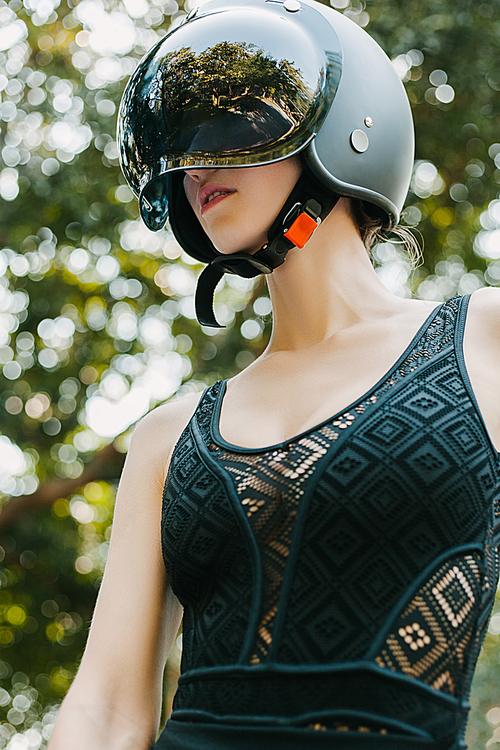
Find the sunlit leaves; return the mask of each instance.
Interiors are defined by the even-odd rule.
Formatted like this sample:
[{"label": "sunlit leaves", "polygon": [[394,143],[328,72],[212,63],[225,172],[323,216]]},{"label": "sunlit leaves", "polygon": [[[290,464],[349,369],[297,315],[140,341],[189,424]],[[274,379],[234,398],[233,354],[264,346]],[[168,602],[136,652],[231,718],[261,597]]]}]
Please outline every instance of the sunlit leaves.
[{"label": "sunlit leaves", "polygon": [[[225,330],[201,329],[194,319],[193,292],[199,266],[181,251],[168,229],[153,234],[138,221],[137,204],[118,169],[114,122],[123,86],[145,51],[196,4],[190,0],[183,9],[173,0],[83,0],[74,8],[64,0],[0,0],[0,379],[1,385],[0,492],[15,499],[52,480],[82,481],[83,486],[55,501],[48,512],[24,516],[2,543],[0,577],[0,642],[8,655],[0,665],[0,705],[6,720],[0,729],[0,748],[19,734],[35,748],[46,743],[54,722],[54,710],[75,671],[107,553],[115,487],[112,482],[79,479],[98,451],[113,439],[120,450],[126,450],[129,426],[148,409],[173,395],[194,391],[249,365],[265,344],[270,322],[270,304],[262,281],[227,276],[216,295],[217,316],[228,326]],[[374,256],[381,279],[396,293],[438,300],[500,282],[500,223],[498,207],[500,178],[498,29],[496,5],[440,2],[332,0],[331,5],[374,34],[386,49],[408,91],[416,122],[417,159],[404,221],[421,231],[425,240],[425,265],[414,272],[395,238],[375,246]],[[483,694],[473,697],[478,748],[500,727],[497,671],[500,636],[490,629],[478,675]]]}]

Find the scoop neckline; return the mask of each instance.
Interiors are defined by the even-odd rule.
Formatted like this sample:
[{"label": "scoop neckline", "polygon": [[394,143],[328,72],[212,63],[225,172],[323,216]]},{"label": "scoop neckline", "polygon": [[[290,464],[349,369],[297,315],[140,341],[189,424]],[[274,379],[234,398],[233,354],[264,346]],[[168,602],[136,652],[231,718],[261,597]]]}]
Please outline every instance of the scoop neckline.
[{"label": "scoop neckline", "polygon": [[214,444],[221,448],[237,453],[245,454],[269,452],[273,450],[284,449],[322,427],[346,412],[353,409],[362,402],[385,381],[389,378],[405,358],[421,337],[430,326],[440,310],[445,306],[447,302],[441,302],[429,314],[418,329],[408,344],[391,367],[387,370],[377,382],[358,398],[321,422],[281,442],[256,448],[242,446],[226,441],[220,433],[220,421],[223,402],[227,389],[227,379],[217,381],[211,388],[218,388],[215,406],[211,416],[209,427],[210,437]]}]

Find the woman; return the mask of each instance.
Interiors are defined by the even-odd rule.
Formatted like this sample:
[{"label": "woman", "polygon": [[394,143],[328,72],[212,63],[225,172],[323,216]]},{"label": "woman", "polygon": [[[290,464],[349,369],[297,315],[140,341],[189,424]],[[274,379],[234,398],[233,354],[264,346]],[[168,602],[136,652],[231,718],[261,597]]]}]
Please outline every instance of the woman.
[{"label": "woman", "polygon": [[273,309],[273,333],[265,353],[241,374],[194,396],[154,409],[136,428],[118,493],[110,554],[83,662],[63,705],[49,750],[147,750],[155,741],[159,717],[163,666],[184,610],[182,673],[172,716],[155,746],[158,750],[355,748],[456,750],[463,748],[470,682],[494,596],[498,574],[495,532],[499,519],[498,450],[500,443],[500,300],[496,289],[440,304],[396,298],[378,281],[365,248],[376,230],[396,223],[409,183],[413,144],[408,103],[389,61],[366,34],[338,13],[308,0],[267,3],[257,0],[246,5],[211,3],[152,50],[139,67],[124,96],[120,134],[124,172],[139,196],[143,218],[152,230],[162,227],[169,208],[171,226],[186,251],[209,264],[200,278],[196,308],[203,323],[217,325],[211,305],[213,291],[224,270],[248,276],[266,272]]}]

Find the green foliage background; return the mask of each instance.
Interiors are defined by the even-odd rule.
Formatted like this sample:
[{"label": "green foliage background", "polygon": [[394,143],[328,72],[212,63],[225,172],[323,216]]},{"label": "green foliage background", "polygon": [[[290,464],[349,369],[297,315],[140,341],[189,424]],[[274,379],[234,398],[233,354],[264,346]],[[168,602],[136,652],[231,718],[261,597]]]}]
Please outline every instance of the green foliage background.
[{"label": "green foliage background", "polygon": [[[202,330],[194,320],[192,297],[198,267],[180,251],[167,229],[154,236],[137,223],[137,206],[119,171],[115,139],[116,111],[124,85],[140,56],[192,7],[180,8],[175,0],[39,0],[0,0],[0,414],[0,489],[2,500],[0,561],[0,713],[0,748],[44,748],[50,733],[58,705],[76,671],[106,557],[116,483],[132,424],[149,407],[205,386],[246,366],[263,349],[269,329],[269,307],[263,283],[229,278],[218,295],[219,314],[228,327],[217,333]],[[417,162],[404,220],[416,226],[424,241],[425,264],[413,272],[395,244],[381,243],[374,253],[380,275],[398,293],[440,300],[500,281],[500,110],[500,6],[498,0],[483,3],[459,0],[331,0],[335,7],[369,30],[396,63],[412,104],[417,130]],[[492,619],[474,682],[468,740],[474,750],[500,744],[500,614]],[[169,710],[180,654],[175,646],[166,671],[165,714]],[[109,416],[107,430],[99,413]]]}]

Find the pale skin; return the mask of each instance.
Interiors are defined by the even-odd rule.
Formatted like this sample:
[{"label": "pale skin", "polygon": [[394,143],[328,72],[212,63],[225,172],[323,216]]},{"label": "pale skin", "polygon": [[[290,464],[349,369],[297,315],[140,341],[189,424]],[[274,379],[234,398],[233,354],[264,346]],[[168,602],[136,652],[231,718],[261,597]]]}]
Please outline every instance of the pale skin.
[{"label": "pale skin", "polygon": [[[349,200],[343,197],[303,249],[292,249],[284,265],[267,277],[273,309],[273,332],[267,349],[252,365],[229,381],[221,416],[220,432],[227,441],[245,447],[261,447],[275,444],[315,426],[359,398],[386,373],[401,354],[437,303],[403,299],[390,294],[377,277],[351,216]],[[110,553],[81,667],[62,707],[48,750],[148,750],[155,741],[160,712],[162,671],[183,611],[167,583],[161,552],[159,533],[162,490],[173,448],[196,407],[199,394],[158,407],[140,422],[134,433],[117,498]],[[256,252],[266,240],[267,231],[298,177],[301,163],[294,157],[277,164],[255,168],[189,170],[185,178],[186,194],[203,227],[221,253]],[[500,290],[488,288],[476,291],[471,298],[464,339],[467,370],[492,443],[500,451]],[[200,191],[211,184],[231,191],[207,207],[199,204]]]}]

